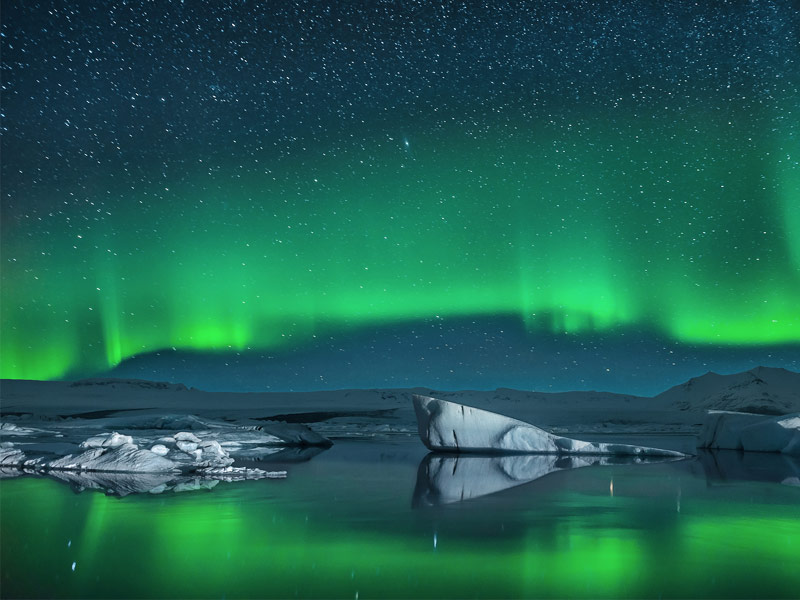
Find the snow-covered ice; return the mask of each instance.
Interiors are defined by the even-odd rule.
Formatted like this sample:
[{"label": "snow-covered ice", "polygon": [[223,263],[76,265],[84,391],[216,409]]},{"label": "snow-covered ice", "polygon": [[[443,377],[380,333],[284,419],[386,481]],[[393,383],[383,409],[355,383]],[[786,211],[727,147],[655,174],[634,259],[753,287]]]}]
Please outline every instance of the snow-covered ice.
[{"label": "snow-covered ice", "polygon": [[74,455],[70,454],[63,457],[45,462],[41,467],[45,470],[103,471],[112,472],[143,473],[166,473],[178,470],[178,464],[147,449],[140,449],[134,444],[129,443],[114,447],[93,447],[80,454]]},{"label": "snow-covered ice", "polygon": [[23,465],[26,459],[25,455],[21,450],[14,448],[12,443],[4,442],[0,448],[0,466],[7,467],[15,467]]},{"label": "snow-covered ice", "polygon": [[727,411],[709,411],[697,441],[698,448],[729,449],[763,452],[777,452],[793,455],[800,455],[800,413],[777,416],[764,415]]},{"label": "snow-covered ice", "polygon": [[127,435],[123,435],[113,431],[110,435],[102,435],[92,436],[80,444],[81,449],[94,448],[115,448],[127,444],[133,444],[133,438]]},{"label": "snow-covered ice", "polygon": [[427,396],[415,395],[413,399],[420,437],[425,445],[434,451],[563,454],[658,456],[683,456],[681,452],[633,445],[582,441],[554,435],[530,424],[495,413]]}]

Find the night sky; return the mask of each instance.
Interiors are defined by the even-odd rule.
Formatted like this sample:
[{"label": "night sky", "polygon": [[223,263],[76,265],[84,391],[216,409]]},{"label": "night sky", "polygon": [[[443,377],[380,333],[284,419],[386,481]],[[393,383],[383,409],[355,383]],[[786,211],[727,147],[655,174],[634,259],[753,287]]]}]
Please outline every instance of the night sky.
[{"label": "night sky", "polygon": [[311,389],[424,385],[442,388],[608,389],[649,394],[710,369],[727,373],[762,364],[800,370],[800,13],[795,2],[396,2],[2,1],[2,272],[0,376],[35,380],[106,374],[175,380],[209,389]]}]

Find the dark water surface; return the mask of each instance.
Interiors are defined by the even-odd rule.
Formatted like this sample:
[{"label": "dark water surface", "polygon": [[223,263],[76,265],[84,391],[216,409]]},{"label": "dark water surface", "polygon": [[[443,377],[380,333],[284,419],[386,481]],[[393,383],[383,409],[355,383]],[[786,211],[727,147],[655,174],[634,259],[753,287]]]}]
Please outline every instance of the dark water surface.
[{"label": "dark water surface", "polygon": [[521,459],[426,457],[426,452],[415,438],[388,442],[341,442],[308,462],[287,464],[288,479],[219,484],[211,491],[114,497],[91,491],[76,493],[66,485],[46,478],[22,477],[0,483],[0,553],[2,597],[191,597],[204,598],[263,597],[460,597],[798,597],[800,582],[800,487],[790,485],[798,475],[797,462],[778,456],[730,454],[706,455],[687,461],[643,465],[619,464],[563,470],[523,483],[553,464]]}]

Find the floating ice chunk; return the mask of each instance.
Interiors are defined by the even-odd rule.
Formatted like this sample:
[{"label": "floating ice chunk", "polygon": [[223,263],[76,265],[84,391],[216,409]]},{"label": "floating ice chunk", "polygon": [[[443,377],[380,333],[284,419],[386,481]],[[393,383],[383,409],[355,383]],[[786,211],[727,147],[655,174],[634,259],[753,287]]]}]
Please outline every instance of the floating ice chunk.
[{"label": "floating ice chunk", "polygon": [[165,445],[161,444],[154,444],[150,449],[150,451],[161,456],[167,455],[169,451]]},{"label": "floating ice chunk", "polygon": [[218,441],[214,440],[207,440],[202,442],[198,446],[198,448],[201,452],[203,457],[207,459],[220,458],[229,458],[228,452],[224,451]]},{"label": "floating ice chunk", "polygon": [[172,437],[178,442],[198,443],[202,440],[191,432],[182,431],[177,433]]},{"label": "floating ice chunk", "polygon": [[268,436],[274,436],[278,441],[278,445],[289,446],[310,446],[329,447],[334,444],[327,438],[317,433],[306,426],[298,423],[288,423],[280,422],[264,421],[255,429],[258,433]]},{"label": "floating ice chunk", "polygon": [[80,444],[80,448],[84,449],[89,448],[98,448],[102,447],[115,448],[127,444],[133,444],[133,438],[128,435],[119,434],[118,432],[114,432],[107,434],[94,436],[89,438]]},{"label": "floating ice chunk", "polygon": [[194,442],[186,441],[182,440],[178,440],[176,444],[177,448],[184,452],[189,453],[193,453],[198,448],[198,444]]},{"label": "floating ice chunk", "polygon": [[414,395],[413,402],[417,418],[419,435],[426,446],[434,451],[516,453],[614,455],[657,456],[685,456],[679,452],[661,449],[628,445],[589,442],[556,436],[527,423],[495,413],[426,396]]},{"label": "floating ice chunk", "polygon": [[225,481],[239,481],[247,479],[260,479],[264,478],[273,479],[285,479],[288,473],[284,470],[278,471],[267,471],[244,467],[235,467],[229,466],[222,468],[210,468],[203,471],[203,475],[207,477],[211,477]]},{"label": "floating ice chunk", "polygon": [[139,449],[135,444],[124,444],[117,447],[101,447],[91,448],[79,455],[68,455],[45,463],[44,467],[48,469],[62,470],[149,473],[159,473],[175,471],[178,466],[175,462],[146,449]]},{"label": "floating ice chunk", "polygon": [[13,447],[13,445],[8,445],[4,444],[4,447],[0,448],[0,466],[7,467],[14,467],[23,465],[26,459],[25,454],[20,450]]},{"label": "floating ice chunk", "polygon": [[725,411],[709,411],[697,441],[697,448],[732,449],[765,452],[780,452],[785,454],[800,455],[800,413],[778,416],[763,415]]},{"label": "floating ice chunk", "polygon": [[16,436],[31,435],[42,431],[41,430],[31,428],[21,427],[13,423],[4,422],[0,424],[0,433],[7,435],[14,435]]}]

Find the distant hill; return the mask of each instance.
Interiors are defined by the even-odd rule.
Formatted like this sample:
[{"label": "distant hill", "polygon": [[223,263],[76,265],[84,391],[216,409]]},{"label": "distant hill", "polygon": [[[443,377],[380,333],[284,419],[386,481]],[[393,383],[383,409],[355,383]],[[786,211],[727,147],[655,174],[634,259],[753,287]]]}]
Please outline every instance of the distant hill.
[{"label": "distant hill", "polygon": [[107,387],[112,389],[121,388],[137,388],[151,390],[188,391],[188,389],[184,384],[164,382],[160,382],[138,379],[102,378],[89,378],[75,381],[70,383],[70,388],[95,386],[102,387]]},{"label": "distant hill", "polygon": [[672,388],[656,396],[681,410],[703,411],[708,410],[726,410],[766,414],[781,414],[800,412],[800,374],[780,368],[759,367],[740,373],[725,375],[709,372]]},{"label": "distant hill", "polygon": [[699,427],[706,410],[728,410],[775,415],[800,412],[800,373],[777,368],[760,367],[727,376],[709,372],[652,397],[645,397],[604,392],[580,391],[552,393],[501,388],[491,391],[446,391],[423,388],[341,390],[308,392],[205,392],[179,384],[130,379],[93,379],[74,382],[0,380],[0,416],[6,419],[25,414],[34,414],[49,418],[109,414],[116,411],[179,412],[223,418],[235,414],[247,414],[254,418],[310,423],[346,417],[354,422],[376,423],[413,432],[416,426],[410,397],[417,393],[496,412],[555,430],[576,432],[655,431],[687,432]]}]

